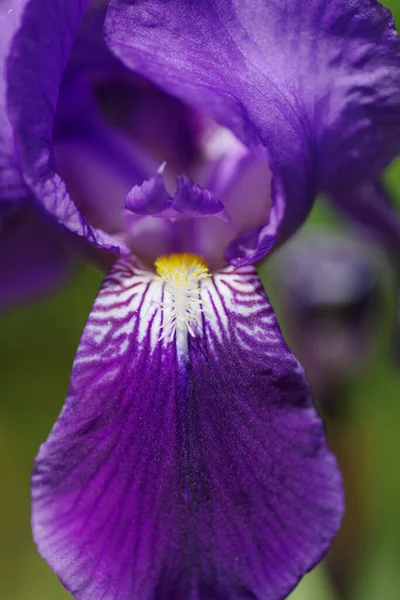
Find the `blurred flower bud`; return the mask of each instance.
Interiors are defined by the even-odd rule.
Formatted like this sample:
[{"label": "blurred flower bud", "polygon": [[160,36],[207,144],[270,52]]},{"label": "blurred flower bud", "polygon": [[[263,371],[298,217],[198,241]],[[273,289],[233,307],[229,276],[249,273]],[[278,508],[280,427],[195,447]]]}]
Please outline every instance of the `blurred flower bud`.
[{"label": "blurred flower bud", "polygon": [[379,250],[346,232],[325,231],[299,236],[290,243],[276,256],[273,274],[277,285],[284,318],[289,330],[293,349],[304,366],[317,399],[327,412],[334,408],[330,404],[350,377],[366,365],[374,350],[380,317],[382,280],[381,273],[384,260]]}]

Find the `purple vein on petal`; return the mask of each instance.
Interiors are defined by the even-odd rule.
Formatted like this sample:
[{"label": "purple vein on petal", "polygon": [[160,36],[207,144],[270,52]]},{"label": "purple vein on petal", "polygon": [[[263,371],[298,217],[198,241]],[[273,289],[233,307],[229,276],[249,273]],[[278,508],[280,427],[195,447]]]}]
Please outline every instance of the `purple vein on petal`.
[{"label": "purple vein on petal", "polygon": [[272,311],[253,267],[227,268],[199,282],[203,308],[198,326],[180,347],[176,337],[161,335],[169,319],[168,282],[128,260],[120,260],[105,280],[87,323],[76,358],[67,402],[48,439],[40,449],[33,477],[33,527],[38,548],[77,600],[129,600],[133,597],[146,600],[156,597],[183,599],[196,595],[215,598],[246,597],[280,600],[324,553],[339,524],[342,508],[342,488],[336,464],[326,445],[322,424],[312,406],[303,372],[284,343]]}]

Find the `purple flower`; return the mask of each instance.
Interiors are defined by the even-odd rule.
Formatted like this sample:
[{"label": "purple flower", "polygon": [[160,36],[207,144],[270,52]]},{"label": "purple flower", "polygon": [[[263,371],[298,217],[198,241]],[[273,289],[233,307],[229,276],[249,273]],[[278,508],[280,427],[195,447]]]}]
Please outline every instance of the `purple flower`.
[{"label": "purple flower", "polygon": [[[65,407],[38,455],[32,481],[34,536],[41,553],[77,600],[186,599],[282,599],[325,552],[340,523],[343,506],[341,478],[325,440],[323,426],[312,405],[303,370],[286,346],[253,264],[286,239],[307,216],[317,191],[351,199],[373,183],[400,145],[399,44],[388,12],[375,2],[346,0],[281,2],[254,0],[100,2],[33,0],[23,2],[24,10],[7,59],[7,108],[11,134],[18,151],[19,165],[29,192],[78,249],[116,260],[95,302],[78,348]],[[104,43],[101,24],[108,7],[105,24],[108,47]]]},{"label": "purple flower", "polygon": [[34,299],[61,283],[67,275],[69,262],[67,256],[49,220],[35,203],[23,179],[18,162],[18,156],[6,110],[6,81],[5,77],[6,61],[10,41],[18,25],[18,15],[14,11],[9,12],[9,2],[0,5],[0,192],[0,311],[10,309],[22,302]]},{"label": "purple flower", "polygon": [[106,35],[109,46],[123,62],[183,100],[206,111],[230,129],[250,148],[267,147],[272,175],[272,214],[275,219],[275,229],[262,227],[247,233],[237,246],[238,253],[228,252],[227,257],[237,265],[263,257],[275,241],[281,242],[296,229],[307,215],[317,192],[325,192],[349,214],[379,231],[383,237],[389,234],[400,251],[399,223],[376,188],[374,179],[399,151],[400,127],[399,40],[389,11],[374,0],[306,0],[275,2],[264,0],[211,0],[199,2],[184,0],[111,0],[106,23]]}]

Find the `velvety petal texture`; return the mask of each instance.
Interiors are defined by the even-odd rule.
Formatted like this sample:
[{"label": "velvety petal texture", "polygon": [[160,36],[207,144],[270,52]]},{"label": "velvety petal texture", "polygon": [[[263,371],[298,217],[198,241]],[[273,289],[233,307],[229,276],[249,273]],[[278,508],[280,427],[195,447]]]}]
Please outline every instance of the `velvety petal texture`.
[{"label": "velvety petal texture", "polygon": [[82,337],[73,369],[67,402],[48,439],[40,448],[33,474],[33,531],[39,550],[77,600],[210,600],[247,599],[277,600],[285,597],[302,575],[322,557],[338,527],[343,509],[342,483],[335,461],[326,445],[323,426],[311,404],[304,373],[283,340],[274,315],[253,267],[229,268],[202,278],[184,304],[172,300],[167,268],[158,276],[125,259],[120,259],[108,275],[97,298]]},{"label": "velvety petal texture", "polygon": [[29,0],[23,12],[20,26],[13,39],[7,66],[7,88],[8,113],[15,137],[24,178],[31,191],[42,204],[45,210],[71,231],[87,239],[97,246],[120,252],[128,252],[122,240],[92,226],[76,207],[69,194],[65,183],[57,172],[53,149],[53,121],[63,74],[80,21],[89,3],[89,0]]},{"label": "velvety petal texture", "polygon": [[190,104],[197,106],[228,127],[248,145],[267,147],[273,176],[271,217],[269,225],[244,237],[228,258],[238,265],[261,258],[276,242],[285,238],[296,229],[308,213],[317,191],[335,189],[338,184],[355,186],[364,179],[372,179],[400,150],[400,46],[390,12],[374,0],[221,0],[111,0],[106,23],[106,34],[109,46],[124,63]]}]

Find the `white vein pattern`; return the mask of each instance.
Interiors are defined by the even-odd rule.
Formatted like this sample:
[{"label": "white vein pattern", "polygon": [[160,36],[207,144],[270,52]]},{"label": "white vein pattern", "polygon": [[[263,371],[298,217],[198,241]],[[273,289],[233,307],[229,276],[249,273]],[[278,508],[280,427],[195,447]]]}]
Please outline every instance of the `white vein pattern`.
[{"label": "white vein pattern", "polygon": [[219,343],[225,336],[234,337],[235,343],[246,350],[253,348],[255,340],[265,341],[267,339],[272,345],[281,343],[280,329],[276,327],[276,320],[271,307],[268,302],[260,280],[254,267],[250,266],[240,267],[241,268],[228,267],[215,274],[212,279],[204,281],[201,294],[205,312],[204,324],[211,350],[216,348],[216,339]]},{"label": "white vein pattern", "polygon": [[322,425],[310,403],[309,392],[300,366],[283,341],[275,317],[253,267],[229,267],[200,282],[201,327],[195,336],[188,335],[186,361],[180,361],[175,341],[162,336],[164,318],[168,318],[164,297],[164,283],[156,276],[128,259],[121,259],[107,277],[95,303],[78,350],[66,404],[46,443],[40,449],[33,476],[33,530],[40,551],[77,600],[251,600],[281,600],[326,549],[341,517],[342,491],[336,464],[325,443]]}]

